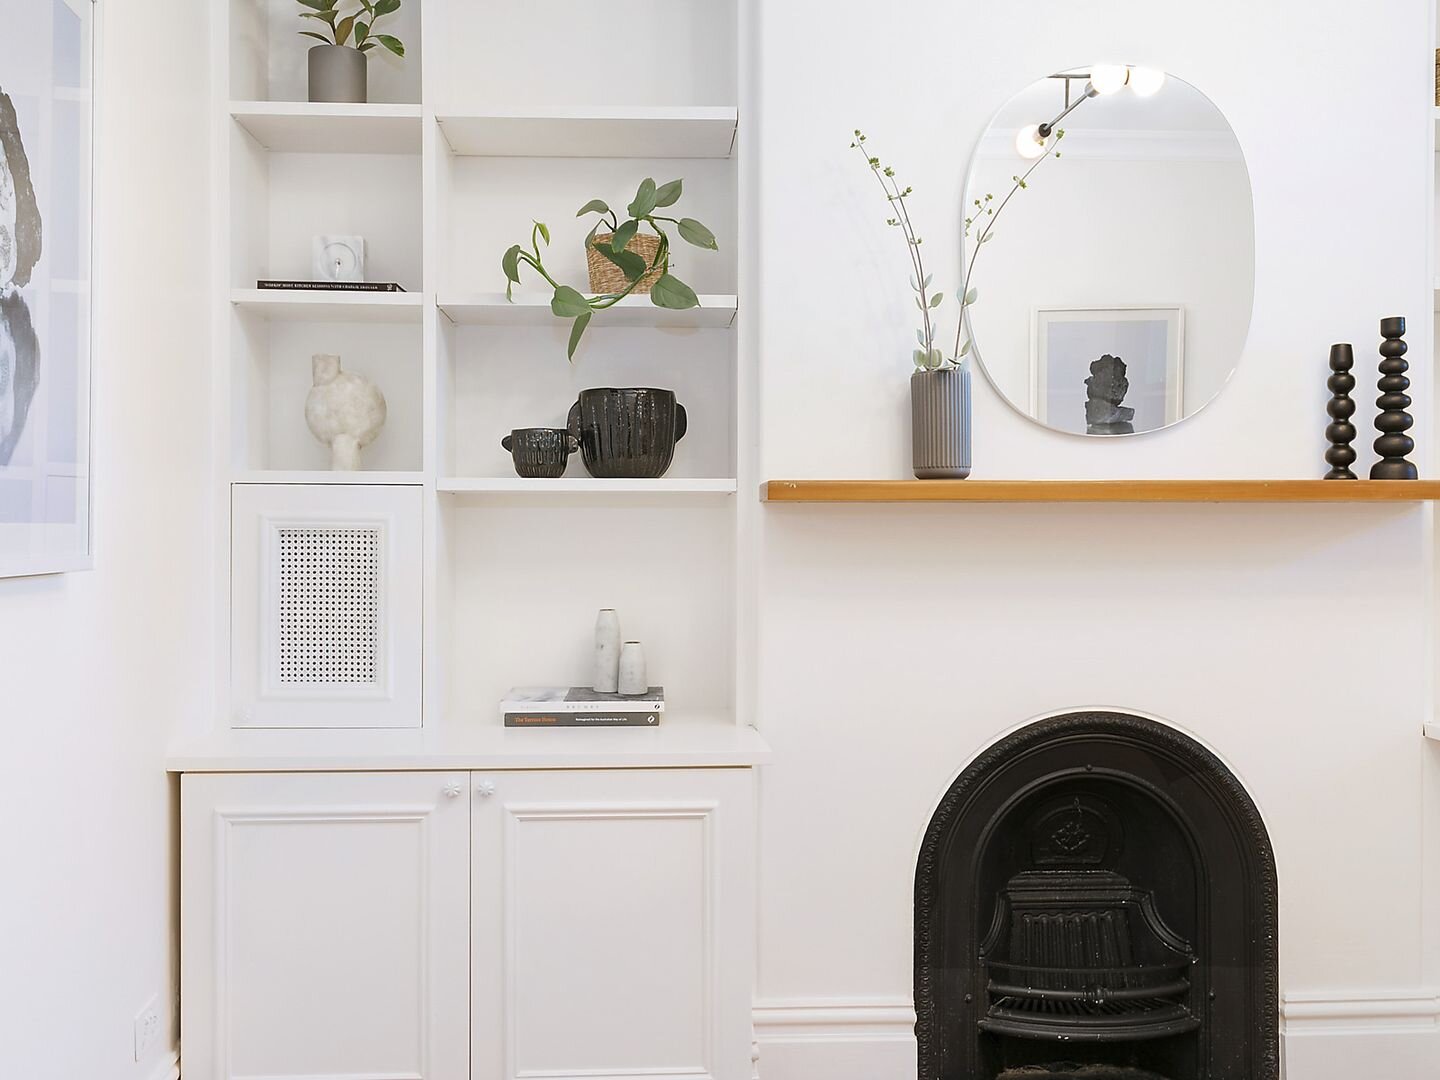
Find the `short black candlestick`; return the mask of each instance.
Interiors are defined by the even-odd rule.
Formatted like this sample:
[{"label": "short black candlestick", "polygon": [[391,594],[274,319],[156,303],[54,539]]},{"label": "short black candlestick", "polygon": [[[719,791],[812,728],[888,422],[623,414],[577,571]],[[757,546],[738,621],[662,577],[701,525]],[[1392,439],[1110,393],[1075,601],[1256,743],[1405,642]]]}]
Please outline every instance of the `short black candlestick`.
[{"label": "short black candlestick", "polygon": [[1380,331],[1384,340],[1380,347],[1380,355],[1377,407],[1381,410],[1374,423],[1380,434],[1373,446],[1381,458],[1371,469],[1370,478],[1378,480],[1413,480],[1418,478],[1418,469],[1404,457],[1414,451],[1414,441],[1404,433],[1413,425],[1413,419],[1407,411],[1413,400],[1405,392],[1411,384],[1405,374],[1409,366],[1404,357],[1409,348],[1403,339],[1406,329],[1406,320],[1402,317],[1392,317],[1381,320]]},{"label": "short black candlestick", "polygon": [[1330,351],[1329,366],[1333,373],[1326,382],[1332,396],[1327,405],[1327,412],[1332,421],[1326,428],[1326,436],[1331,444],[1324,456],[1331,469],[1325,475],[1325,480],[1356,480],[1356,476],[1349,467],[1355,462],[1357,455],[1351,444],[1357,436],[1356,428],[1350,420],[1357,406],[1349,393],[1355,388],[1356,380],[1350,373],[1354,363],[1353,347],[1349,344],[1334,344]]}]

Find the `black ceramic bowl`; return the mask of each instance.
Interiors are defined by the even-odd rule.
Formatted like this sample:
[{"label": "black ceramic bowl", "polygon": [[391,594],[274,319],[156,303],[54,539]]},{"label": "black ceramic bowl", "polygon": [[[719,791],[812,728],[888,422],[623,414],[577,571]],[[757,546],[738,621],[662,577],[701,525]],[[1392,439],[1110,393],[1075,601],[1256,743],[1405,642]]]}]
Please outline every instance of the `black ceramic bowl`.
[{"label": "black ceramic bowl", "polygon": [[511,454],[517,476],[529,478],[557,478],[563,476],[567,466],[569,456],[579,445],[568,430],[547,428],[516,429],[502,439],[502,447]]},{"label": "black ceramic bowl", "polygon": [[595,388],[582,391],[569,416],[570,431],[579,441],[586,469],[596,478],[658,478],[664,475],[672,463],[676,445],[686,434],[688,423],[686,411],[672,391],[652,388]]}]

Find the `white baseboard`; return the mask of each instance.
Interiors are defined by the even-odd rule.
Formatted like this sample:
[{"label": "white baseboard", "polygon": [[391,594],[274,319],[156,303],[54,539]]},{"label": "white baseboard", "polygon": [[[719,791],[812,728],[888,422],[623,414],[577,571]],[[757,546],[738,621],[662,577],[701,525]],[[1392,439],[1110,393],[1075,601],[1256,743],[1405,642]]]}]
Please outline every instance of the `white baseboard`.
[{"label": "white baseboard", "polygon": [[178,1045],[170,1051],[148,1076],[146,1080],[180,1080],[180,1053]]},{"label": "white baseboard", "polygon": [[[1282,1007],[1282,1038],[1286,1080],[1340,1080],[1384,1076],[1386,1080],[1436,1080],[1440,1075],[1440,993],[1424,990],[1394,990],[1286,994]],[[909,1000],[759,1000],[753,1014],[759,1054],[758,1075],[762,1080],[914,1080],[917,1070],[914,1008]]]}]

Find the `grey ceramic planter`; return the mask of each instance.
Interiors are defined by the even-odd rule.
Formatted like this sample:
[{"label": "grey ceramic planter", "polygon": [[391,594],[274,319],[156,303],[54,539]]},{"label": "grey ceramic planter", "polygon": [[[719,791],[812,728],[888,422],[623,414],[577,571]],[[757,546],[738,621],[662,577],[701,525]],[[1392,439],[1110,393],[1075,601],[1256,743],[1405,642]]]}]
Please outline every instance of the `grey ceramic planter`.
[{"label": "grey ceramic planter", "polygon": [[920,479],[966,479],[971,472],[971,374],[969,369],[943,368],[934,371],[916,372],[911,379],[912,413],[912,451],[914,475]]},{"label": "grey ceramic planter", "polygon": [[308,56],[309,84],[309,100],[313,103],[366,103],[368,99],[367,56],[355,49],[347,46],[319,45],[310,49]]}]

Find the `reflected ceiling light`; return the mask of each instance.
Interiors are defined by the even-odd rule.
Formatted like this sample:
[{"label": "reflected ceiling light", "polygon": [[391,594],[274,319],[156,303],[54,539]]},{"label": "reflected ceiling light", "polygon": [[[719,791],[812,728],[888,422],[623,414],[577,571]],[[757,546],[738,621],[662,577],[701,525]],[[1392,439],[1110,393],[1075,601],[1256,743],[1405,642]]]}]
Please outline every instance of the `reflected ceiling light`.
[{"label": "reflected ceiling light", "polygon": [[1015,148],[1020,157],[1029,160],[1040,158],[1045,154],[1047,148],[1044,137],[1040,133],[1041,125],[1032,124],[1020,129],[1016,138]]},{"label": "reflected ceiling light", "polygon": [[1135,67],[1130,70],[1129,79],[1129,85],[1136,95],[1143,98],[1151,97],[1162,88],[1166,80],[1166,76],[1164,72],[1158,69],[1143,67]]},{"label": "reflected ceiling light", "polygon": [[1097,64],[1092,66],[1090,73],[1090,83],[1098,94],[1106,96],[1119,92],[1125,86],[1130,73],[1128,68],[1123,65],[1103,64]]}]

